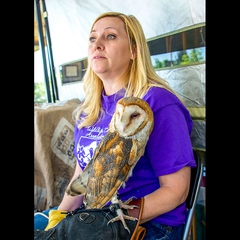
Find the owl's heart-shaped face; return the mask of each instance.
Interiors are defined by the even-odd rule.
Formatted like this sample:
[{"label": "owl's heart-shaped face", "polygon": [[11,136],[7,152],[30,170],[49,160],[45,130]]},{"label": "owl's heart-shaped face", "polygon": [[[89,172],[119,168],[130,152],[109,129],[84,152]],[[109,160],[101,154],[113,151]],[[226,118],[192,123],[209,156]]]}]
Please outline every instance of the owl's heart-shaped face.
[{"label": "owl's heart-shaped face", "polygon": [[154,122],[153,113],[151,108],[147,102],[140,98],[134,97],[126,97],[119,100],[116,106],[116,109],[109,126],[109,132],[116,132],[123,137],[134,137],[136,140],[138,137],[149,136],[152,130]]},{"label": "owl's heart-shaped face", "polygon": [[140,107],[137,105],[133,105],[135,104],[124,106],[125,105],[118,104],[116,108],[115,125],[116,130],[118,131],[120,135],[124,136],[128,136],[133,135],[140,126],[145,125],[147,117],[147,113]]}]

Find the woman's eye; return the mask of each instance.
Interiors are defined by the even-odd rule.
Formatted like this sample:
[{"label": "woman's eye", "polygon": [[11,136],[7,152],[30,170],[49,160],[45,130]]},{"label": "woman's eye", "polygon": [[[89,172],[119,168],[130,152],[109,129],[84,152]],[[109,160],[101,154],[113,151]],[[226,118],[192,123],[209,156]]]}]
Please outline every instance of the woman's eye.
[{"label": "woman's eye", "polygon": [[106,37],[109,39],[115,39],[117,37],[115,35],[111,34],[110,34]]},{"label": "woman's eye", "polygon": [[95,38],[94,37],[90,37],[89,40],[90,42],[94,42],[95,40]]}]

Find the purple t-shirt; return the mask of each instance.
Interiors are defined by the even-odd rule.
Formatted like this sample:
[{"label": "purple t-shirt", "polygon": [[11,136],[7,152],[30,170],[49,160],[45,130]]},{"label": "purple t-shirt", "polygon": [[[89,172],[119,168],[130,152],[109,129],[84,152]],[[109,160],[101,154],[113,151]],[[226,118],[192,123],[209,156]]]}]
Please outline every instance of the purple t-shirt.
[{"label": "purple t-shirt", "polygon": [[[120,199],[124,201],[133,196],[137,198],[143,197],[159,188],[159,181],[158,177],[164,175],[172,173],[177,171],[185,166],[195,167],[196,165],[193,154],[190,136],[193,124],[189,112],[176,96],[164,89],[156,87],[152,87],[143,98],[151,107],[154,114],[154,127],[146,146],[145,152],[133,169],[132,175],[125,184],[125,187],[121,187],[118,192]],[[74,154],[80,166],[83,170],[92,157],[95,149],[107,132],[110,121],[115,110],[116,102],[124,96],[125,90],[123,89],[118,92],[110,96],[106,96],[102,94],[102,104],[104,111],[104,115],[97,123],[90,127],[79,130],[76,126],[74,136],[75,144]],[[167,213],[163,214],[151,220],[160,223],[172,226],[178,226],[185,223],[186,213],[185,203]]]}]

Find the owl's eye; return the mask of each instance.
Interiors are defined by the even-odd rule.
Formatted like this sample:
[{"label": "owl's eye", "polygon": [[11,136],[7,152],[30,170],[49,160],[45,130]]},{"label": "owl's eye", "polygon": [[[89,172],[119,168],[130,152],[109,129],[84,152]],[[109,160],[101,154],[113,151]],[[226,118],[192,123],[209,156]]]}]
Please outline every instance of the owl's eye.
[{"label": "owl's eye", "polygon": [[136,118],[141,114],[137,113],[133,113],[131,116],[131,118]]}]

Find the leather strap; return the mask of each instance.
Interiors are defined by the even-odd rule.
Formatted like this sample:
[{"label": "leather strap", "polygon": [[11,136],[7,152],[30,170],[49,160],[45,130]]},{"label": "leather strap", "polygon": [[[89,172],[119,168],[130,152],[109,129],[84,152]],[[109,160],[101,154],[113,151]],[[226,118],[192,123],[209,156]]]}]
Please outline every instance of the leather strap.
[{"label": "leather strap", "polygon": [[130,205],[135,205],[139,207],[135,207],[132,209],[128,209],[128,215],[139,219],[138,223],[137,224],[130,240],[143,240],[146,233],[146,229],[138,224],[140,224],[140,222],[143,210],[144,202],[144,198],[139,199],[133,200],[127,204]]}]

